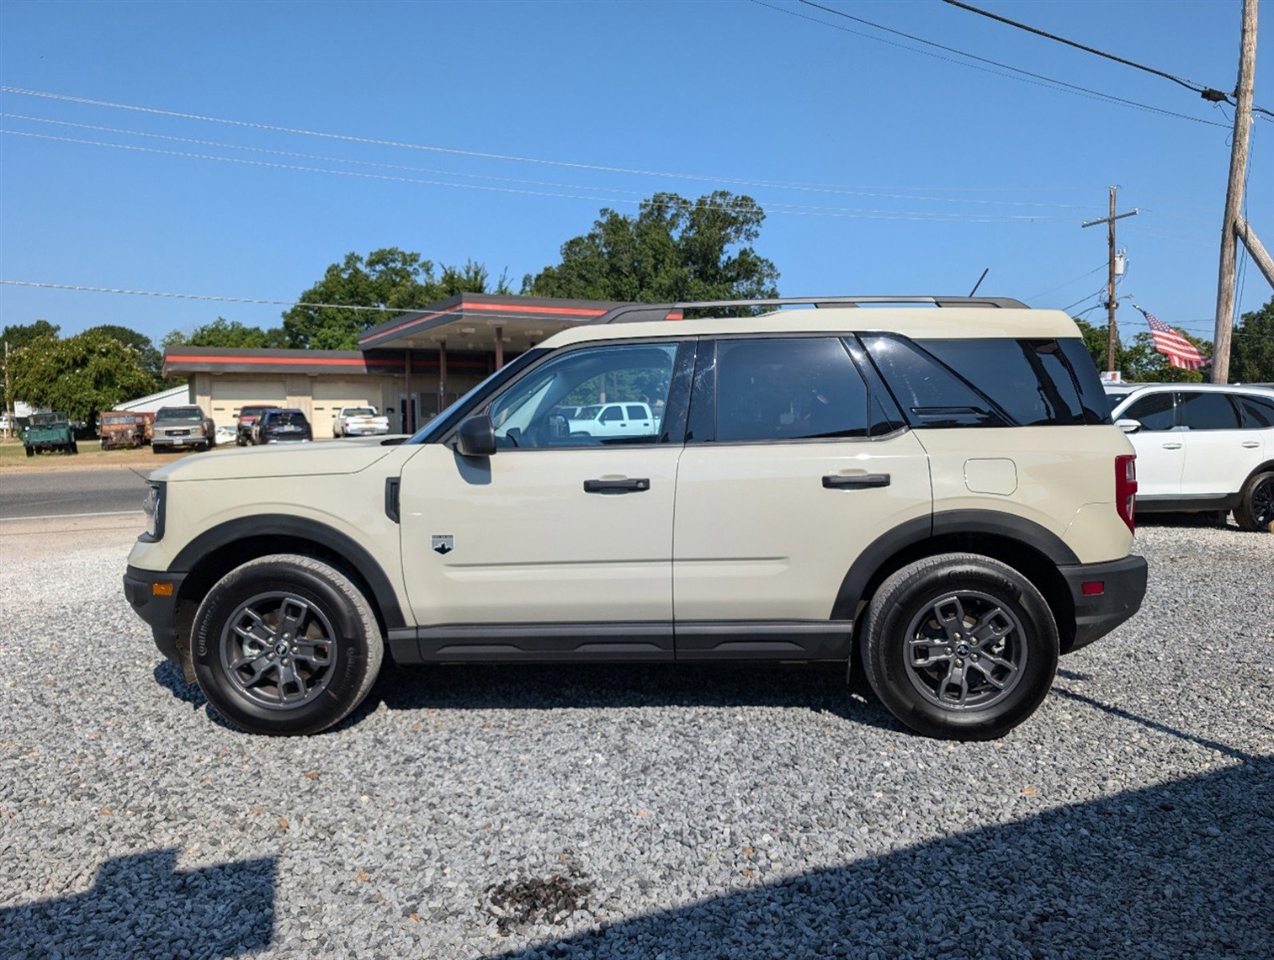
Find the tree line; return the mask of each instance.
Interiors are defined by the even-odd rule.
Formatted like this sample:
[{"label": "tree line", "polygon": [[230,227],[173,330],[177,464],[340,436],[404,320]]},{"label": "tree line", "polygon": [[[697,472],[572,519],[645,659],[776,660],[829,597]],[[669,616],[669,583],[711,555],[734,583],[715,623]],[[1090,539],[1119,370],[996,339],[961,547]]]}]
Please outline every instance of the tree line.
[{"label": "tree line", "polygon": [[[562,244],[559,262],[522,278],[519,293],[531,296],[646,302],[778,297],[778,269],[755,249],[766,214],[751,197],[717,191],[693,200],[661,192],[642,202],[634,216],[603,208],[589,231]],[[357,349],[360,334],[405,310],[419,309],[459,293],[514,293],[506,271],[493,279],[486,265],[469,259],[463,266],[437,264],[418,253],[389,247],[362,255],[352,252],[326,270],[281,317],[281,325],[265,329],[220,317],[190,330],[173,330],[161,339],[161,347]],[[100,325],[64,339],[58,327],[39,319],[32,324],[7,326],[0,335],[9,345],[8,374],[14,398],[38,408],[65,410],[71,418],[93,422],[99,412],[180,382],[164,379],[162,353],[149,338],[124,326]],[[1274,301],[1242,317],[1233,339],[1230,379],[1245,382],[1274,382]],[[1118,367],[1128,381],[1201,381],[1203,373],[1172,368],[1154,349],[1149,332],[1138,332],[1130,344],[1119,344]],[[1097,368],[1105,368],[1105,332],[1076,318]],[[1211,343],[1186,335],[1204,354],[1211,354]]]}]

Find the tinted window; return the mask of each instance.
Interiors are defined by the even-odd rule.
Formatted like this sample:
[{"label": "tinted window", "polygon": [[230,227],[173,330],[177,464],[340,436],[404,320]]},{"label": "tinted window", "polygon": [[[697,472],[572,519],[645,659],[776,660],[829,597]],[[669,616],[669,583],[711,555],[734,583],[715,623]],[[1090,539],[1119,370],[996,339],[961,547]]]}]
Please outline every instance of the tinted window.
[{"label": "tinted window", "polygon": [[1236,399],[1242,409],[1244,416],[1244,427],[1248,429],[1259,429],[1274,426],[1274,400],[1268,400],[1264,398],[1242,395],[1236,395]]},{"label": "tinted window", "polygon": [[1182,392],[1179,399],[1178,422],[1192,430],[1209,430],[1236,429],[1240,426],[1236,409],[1225,394],[1209,392]]},{"label": "tinted window", "polygon": [[602,422],[610,422],[622,420],[623,418],[622,408],[617,406],[607,407],[600,418]]},{"label": "tinted window", "polygon": [[1174,425],[1174,414],[1173,395],[1171,391],[1151,394],[1134,401],[1122,415],[1120,419],[1133,419],[1139,421],[1143,430],[1152,431],[1160,431],[1171,430]]},{"label": "tinted window", "polygon": [[1075,425],[1087,422],[1070,371],[1056,340],[974,339],[920,340],[919,345],[991,400],[1018,425]]},{"label": "tinted window", "polygon": [[757,441],[806,438],[866,436],[868,432],[867,388],[842,343],[832,337],[720,341],[717,346],[717,441]]},{"label": "tinted window", "polygon": [[644,420],[649,419],[649,415],[643,406],[627,406],[627,417],[632,420]]},{"label": "tinted window", "polygon": [[1110,423],[1110,409],[1113,405],[1105,395],[1100,376],[1092,358],[1080,338],[1064,338],[1057,341],[1060,350],[1068,362],[1087,422],[1092,423]]},{"label": "tinted window", "polygon": [[875,334],[864,334],[859,337],[911,425],[919,427],[1003,426],[1011,424],[987,399],[929,354],[905,338]]}]

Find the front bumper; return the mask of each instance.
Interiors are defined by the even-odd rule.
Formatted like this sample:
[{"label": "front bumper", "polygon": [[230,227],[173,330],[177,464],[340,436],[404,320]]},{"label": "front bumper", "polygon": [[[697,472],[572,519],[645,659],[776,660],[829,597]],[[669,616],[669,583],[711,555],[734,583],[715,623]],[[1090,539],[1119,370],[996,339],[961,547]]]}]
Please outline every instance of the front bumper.
[{"label": "front bumper", "polygon": [[[156,646],[164,656],[180,665],[182,661],[182,654],[178,644],[175,616],[177,594],[186,575],[182,573],[170,573],[146,570],[128,566],[123,579],[124,594],[133,609],[151,628]],[[161,592],[156,593],[157,585]]]},{"label": "front bumper", "polygon": [[[1075,637],[1073,642],[1064,652],[1073,652],[1101,638],[1132,617],[1139,609],[1146,592],[1148,569],[1146,561],[1143,557],[1131,555],[1123,559],[1111,562],[1058,567],[1068,585],[1075,610]],[[1101,593],[1084,593],[1084,584],[1101,584]]]},{"label": "front bumper", "polygon": [[156,446],[163,447],[168,446],[175,447],[198,446],[210,445],[209,439],[204,436],[194,436],[176,437],[156,436],[152,438],[152,446]]}]

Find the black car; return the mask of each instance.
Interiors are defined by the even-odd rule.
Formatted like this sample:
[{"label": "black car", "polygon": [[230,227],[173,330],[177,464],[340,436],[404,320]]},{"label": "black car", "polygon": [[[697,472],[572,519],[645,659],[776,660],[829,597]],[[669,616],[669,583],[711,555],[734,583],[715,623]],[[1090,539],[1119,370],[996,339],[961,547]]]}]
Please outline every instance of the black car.
[{"label": "black car", "polygon": [[277,409],[276,405],[253,405],[243,407],[239,412],[236,424],[236,443],[240,446],[250,445],[257,442],[254,436],[254,426],[266,410]]},{"label": "black car", "polygon": [[313,439],[311,426],[302,410],[291,408],[265,409],[254,428],[255,442],[262,443],[295,442],[307,442]]}]

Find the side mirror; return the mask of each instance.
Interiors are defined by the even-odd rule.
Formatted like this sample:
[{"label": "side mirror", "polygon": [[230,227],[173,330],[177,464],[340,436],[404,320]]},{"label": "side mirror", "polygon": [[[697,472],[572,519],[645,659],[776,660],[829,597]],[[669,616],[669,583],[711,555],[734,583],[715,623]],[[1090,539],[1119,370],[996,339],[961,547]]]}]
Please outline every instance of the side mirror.
[{"label": "side mirror", "polygon": [[496,453],[496,440],[493,427],[489,416],[483,414],[469,417],[462,421],[457,429],[456,436],[457,441],[456,450],[462,457],[486,457]]},{"label": "side mirror", "polygon": [[1135,419],[1120,419],[1114,424],[1126,434],[1135,434],[1141,430],[1141,422]]}]

